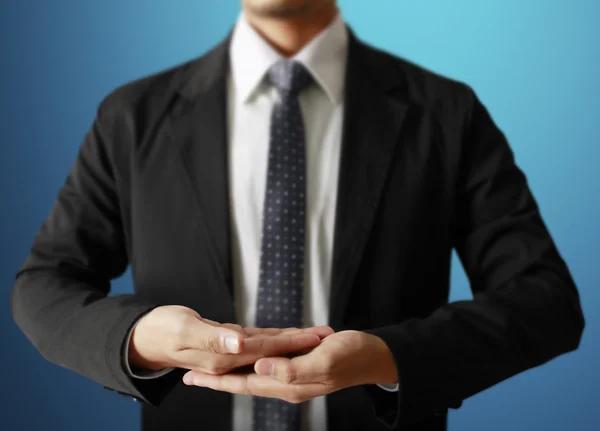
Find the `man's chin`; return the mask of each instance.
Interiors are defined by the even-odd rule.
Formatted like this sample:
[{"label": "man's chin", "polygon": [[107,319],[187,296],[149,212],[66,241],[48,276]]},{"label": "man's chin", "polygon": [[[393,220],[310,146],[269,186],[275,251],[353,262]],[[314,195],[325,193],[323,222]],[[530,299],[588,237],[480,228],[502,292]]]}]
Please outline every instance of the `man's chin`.
[{"label": "man's chin", "polygon": [[249,11],[252,15],[268,18],[296,18],[304,16],[314,8],[314,2],[310,0],[298,0],[294,1],[278,0],[259,1],[253,0],[249,0],[244,3],[245,9]]}]

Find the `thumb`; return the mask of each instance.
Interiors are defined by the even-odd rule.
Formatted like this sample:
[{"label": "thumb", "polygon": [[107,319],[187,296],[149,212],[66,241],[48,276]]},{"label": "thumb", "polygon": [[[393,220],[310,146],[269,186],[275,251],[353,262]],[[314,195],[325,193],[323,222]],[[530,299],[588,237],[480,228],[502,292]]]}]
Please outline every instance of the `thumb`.
[{"label": "thumb", "polygon": [[321,383],[331,379],[334,366],[334,360],[332,355],[326,354],[321,349],[315,349],[306,354],[290,358],[284,357],[265,357],[258,360],[255,364],[254,368],[256,373],[263,376],[269,376],[285,384],[298,384]]},{"label": "thumb", "polygon": [[290,359],[285,357],[272,357],[259,359],[255,364],[254,370],[258,375],[265,376],[269,376],[285,384],[295,384],[319,382],[319,374],[318,370],[314,370],[302,356]]},{"label": "thumb", "polygon": [[243,349],[243,335],[236,331],[222,326],[212,326],[198,320],[198,324],[194,331],[194,341],[192,346],[204,351],[219,354],[234,354],[241,353]]}]

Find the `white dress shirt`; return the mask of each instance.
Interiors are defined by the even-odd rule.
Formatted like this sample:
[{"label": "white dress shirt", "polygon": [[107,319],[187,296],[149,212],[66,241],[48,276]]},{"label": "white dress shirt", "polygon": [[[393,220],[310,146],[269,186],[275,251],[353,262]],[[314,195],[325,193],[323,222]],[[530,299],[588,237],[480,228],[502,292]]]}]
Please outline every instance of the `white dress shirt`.
[{"label": "white dress shirt", "polygon": [[[228,165],[236,318],[241,326],[254,326],[255,322],[260,256],[263,201],[265,193],[270,132],[271,112],[278,97],[277,91],[265,77],[270,67],[283,58],[251,27],[242,13],[233,31],[229,53],[230,69],[228,80]],[[345,75],[348,52],[348,33],[342,17],[338,15],[329,26],[293,57],[310,71],[315,83],[304,89],[299,96],[304,121],[306,141],[306,220],[304,294],[304,326],[327,325],[339,165],[341,152]],[[320,397],[302,404],[303,429],[314,431],[326,430],[326,412],[325,397]],[[233,427],[234,431],[252,431],[252,398],[245,395],[234,395]],[[141,370],[129,371],[137,378],[155,378],[163,375],[170,370],[149,373]],[[397,385],[380,386],[387,391],[397,391]]]},{"label": "white dress shirt", "polygon": [[[242,14],[237,23],[232,36],[230,50],[230,73],[228,91],[229,173],[235,300],[238,323],[244,326],[254,326],[255,322],[260,256],[263,203],[266,185],[270,131],[270,116],[279,94],[265,77],[269,68],[282,58],[248,23]],[[310,71],[315,83],[302,91],[299,96],[306,133],[306,212],[304,316],[304,326],[327,325],[334,226],[343,114],[343,95],[348,42],[348,35],[343,19],[339,15],[326,29],[293,57]],[[317,431],[326,429],[325,397],[319,397],[302,405],[304,428]],[[234,395],[234,431],[252,431],[252,401],[250,396]]]}]

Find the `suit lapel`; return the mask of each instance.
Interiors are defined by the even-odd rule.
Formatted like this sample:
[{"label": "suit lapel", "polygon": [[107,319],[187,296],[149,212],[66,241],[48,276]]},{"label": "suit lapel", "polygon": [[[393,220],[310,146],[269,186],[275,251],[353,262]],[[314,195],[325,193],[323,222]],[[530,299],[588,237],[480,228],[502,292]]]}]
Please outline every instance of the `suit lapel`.
[{"label": "suit lapel", "polygon": [[183,99],[174,105],[171,124],[174,144],[179,146],[179,155],[183,169],[193,192],[193,200],[198,210],[197,221],[202,225],[213,262],[213,266],[222,284],[218,286],[206,286],[213,289],[214,304],[223,304],[223,300],[232,305],[233,292],[232,271],[230,253],[230,239],[228,189],[226,91],[226,82],[228,61],[229,38],[191,65],[185,72],[179,92]]},{"label": "suit lapel", "polygon": [[344,313],[364,250],[370,233],[396,145],[400,140],[400,133],[407,109],[406,104],[390,96],[390,90],[398,85],[398,76],[392,76],[394,65],[384,61],[384,57],[360,43],[350,31],[349,57],[346,75],[345,108],[335,227],[330,304],[330,322],[334,327],[342,325]]},{"label": "suit lapel", "polygon": [[[330,304],[330,323],[334,326],[341,325],[353,284],[372,226],[396,146],[400,140],[400,134],[408,106],[402,99],[393,97],[392,93],[401,83],[394,64],[381,54],[362,44],[349,29],[350,39],[345,91],[345,107],[341,157],[336,209]],[[183,73],[179,93],[184,100],[175,103],[171,117],[171,130],[174,144],[178,145],[183,169],[193,191],[193,199],[200,213],[199,221],[205,234],[215,270],[222,285],[212,286],[216,305],[224,301],[233,305],[233,279],[231,257],[227,149],[226,81],[227,77],[229,37],[210,52],[189,66]]]}]

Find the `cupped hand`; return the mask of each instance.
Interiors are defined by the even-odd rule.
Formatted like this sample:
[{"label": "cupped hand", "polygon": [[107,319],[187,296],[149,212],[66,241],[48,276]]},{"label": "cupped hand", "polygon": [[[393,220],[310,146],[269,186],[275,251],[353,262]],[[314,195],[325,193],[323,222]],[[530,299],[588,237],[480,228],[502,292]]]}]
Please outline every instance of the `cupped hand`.
[{"label": "cupped hand", "polygon": [[181,306],[163,306],[155,309],[140,319],[133,332],[129,347],[129,361],[132,366],[144,369],[155,370],[172,367],[196,370],[209,375],[222,374],[247,365],[252,365],[261,358],[299,353],[313,348],[319,345],[322,339],[333,333],[332,329],[326,326],[299,329],[295,328],[244,328],[235,324],[224,324],[203,318],[192,309]]},{"label": "cupped hand", "polygon": [[394,358],[383,339],[367,333],[356,331],[341,331],[323,339],[321,343],[307,354],[291,358],[281,357],[262,358],[256,362],[253,373],[239,374],[211,375],[200,370],[192,370],[183,377],[184,384],[211,388],[216,390],[239,394],[245,394],[282,399],[289,402],[297,403],[330,393],[347,387],[366,384],[379,384],[396,383],[398,379]]}]

